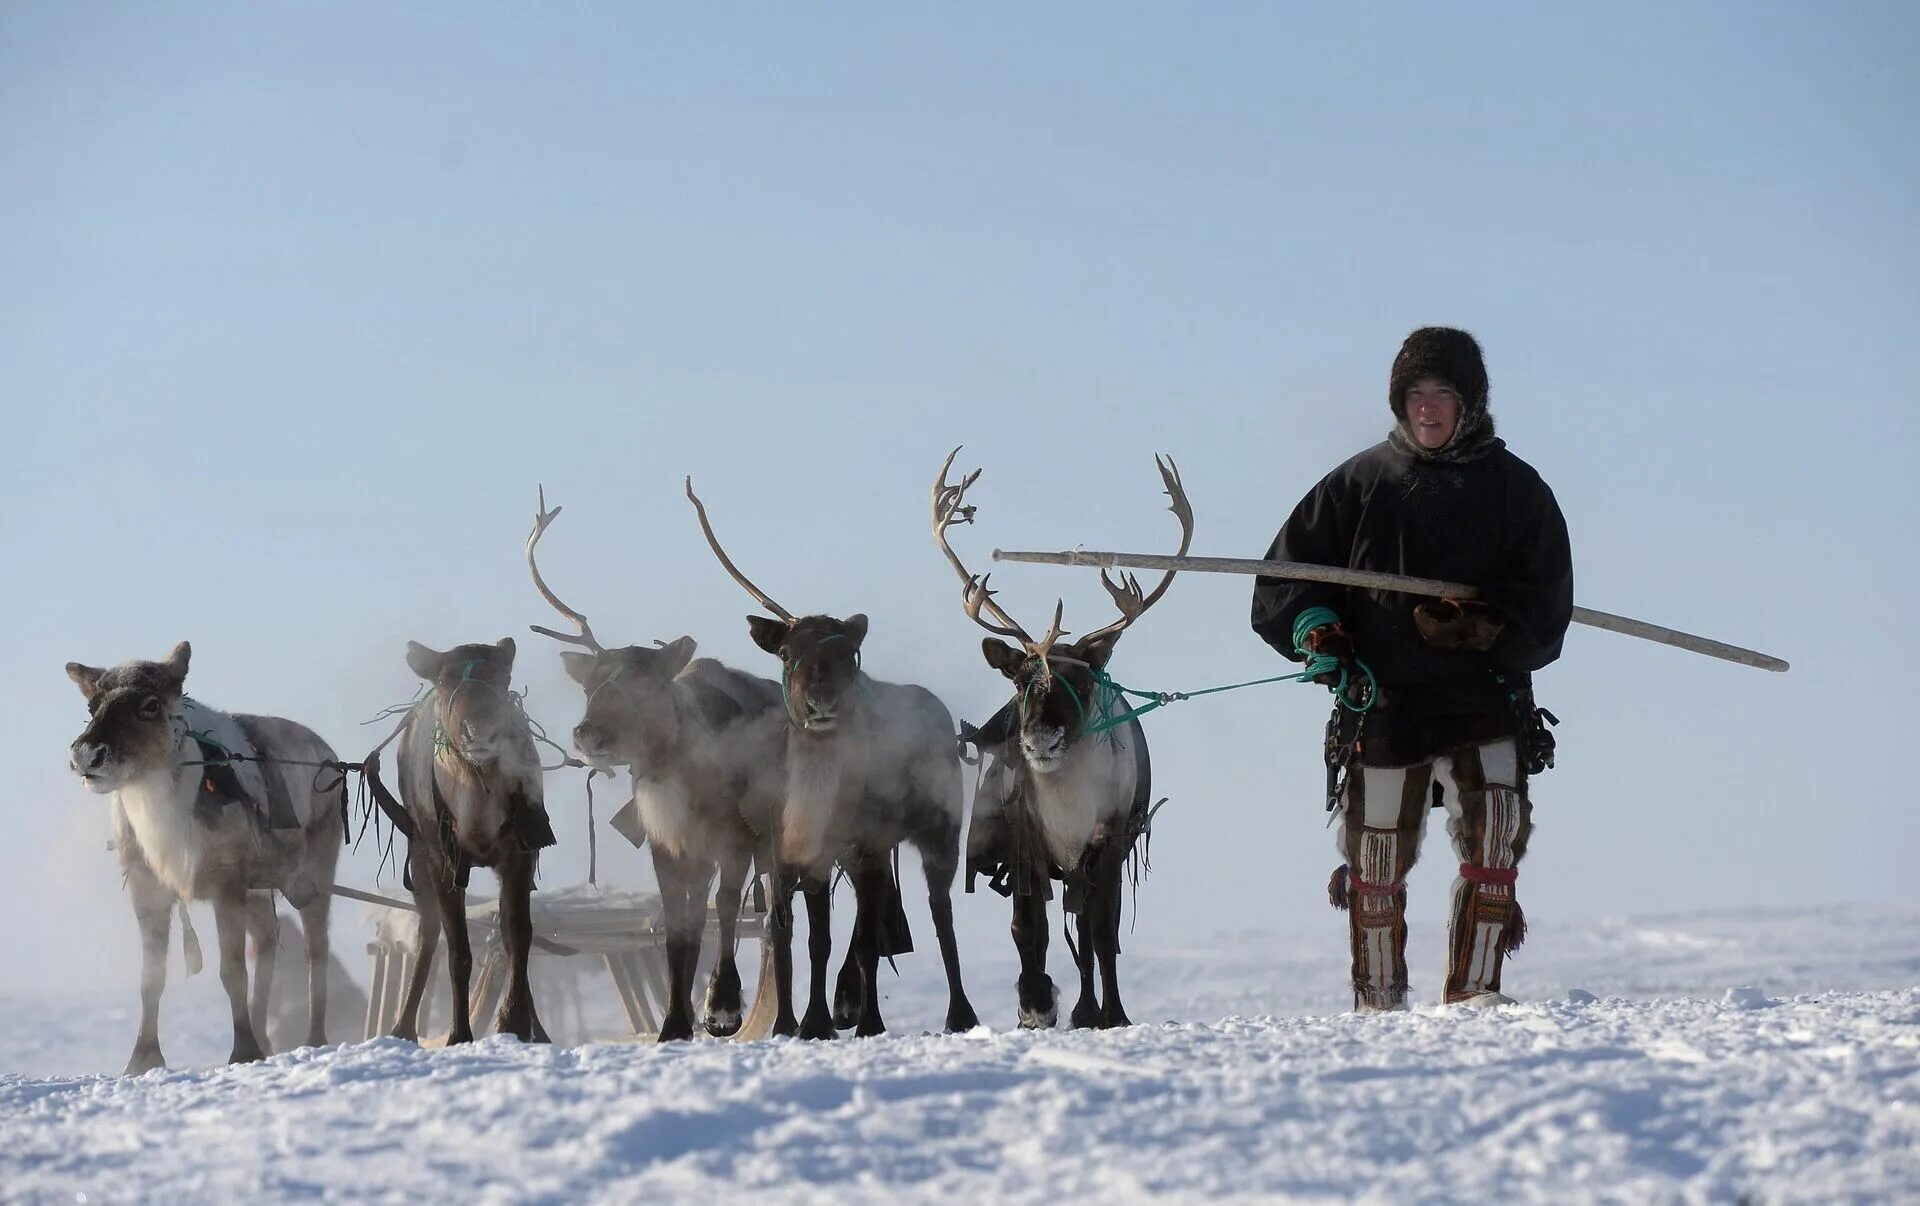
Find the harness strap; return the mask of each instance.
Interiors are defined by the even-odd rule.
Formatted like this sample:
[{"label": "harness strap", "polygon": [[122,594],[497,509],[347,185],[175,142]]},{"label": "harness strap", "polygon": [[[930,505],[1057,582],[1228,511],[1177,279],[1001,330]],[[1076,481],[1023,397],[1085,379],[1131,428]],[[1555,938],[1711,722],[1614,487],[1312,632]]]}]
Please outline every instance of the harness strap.
[{"label": "harness strap", "polygon": [[1350,910],[1354,895],[1377,899],[1396,896],[1405,889],[1405,880],[1384,884],[1367,882],[1354,873],[1348,864],[1341,864],[1330,877],[1328,888],[1329,902],[1337,909],[1344,911]]},{"label": "harness strap", "polygon": [[1479,885],[1512,887],[1517,883],[1518,867],[1504,869],[1486,868],[1463,862],[1460,866],[1459,872],[1462,878]]}]

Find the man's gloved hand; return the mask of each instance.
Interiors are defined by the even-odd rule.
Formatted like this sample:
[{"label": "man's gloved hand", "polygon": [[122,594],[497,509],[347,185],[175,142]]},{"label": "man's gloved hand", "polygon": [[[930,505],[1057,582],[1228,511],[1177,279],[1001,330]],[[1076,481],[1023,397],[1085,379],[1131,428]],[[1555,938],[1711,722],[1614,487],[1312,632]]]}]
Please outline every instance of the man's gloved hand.
[{"label": "man's gloved hand", "polygon": [[1420,603],[1414,610],[1414,619],[1417,629],[1428,644],[1438,649],[1452,651],[1488,652],[1504,628],[1505,621],[1496,610],[1482,602],[1444,599]]},{"label": "man's gloved hand", "polygon": [[1354,646],[1341,625],[1336,623],[1315,628],[1308,635],[1304,643],[1308,651],[1317,656],[1331,657],[1338,661],[1339,666],[1314,677],[1313,682],[1328,686],[1337,686],[1343,673],[1352,670],[1355,656]]}]

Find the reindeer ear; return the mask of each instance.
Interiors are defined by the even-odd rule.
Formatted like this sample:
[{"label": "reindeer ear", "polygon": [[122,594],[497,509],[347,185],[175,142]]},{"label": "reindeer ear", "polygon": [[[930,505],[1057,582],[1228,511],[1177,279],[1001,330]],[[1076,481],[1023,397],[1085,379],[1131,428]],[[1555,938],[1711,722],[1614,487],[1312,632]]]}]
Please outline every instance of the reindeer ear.
[{"label": "reindeer ear", "polygon": [[510,669],[517,651],[517,647],[513,637],[508,636],[496,642],[496,647],[504,656],[506,664]]},{"label": "reindeer ear", "polygon": [[85,697],[91,701],[98,691],[99,682],[107,672],[104,668],[91,667],[77,662],[68,662],[65,667],[67,675],[80,689]]},{"label": "reindeer ear", "polygon": [[596,661],[595,655],[589,653],[573,651],[564,651],[560,654],[565,669],[571,678],[582,686],[586,686]]},{"label": "reindeer ear", "polygon": [[986,662],[1009,679],[1017,681],[1018,674],[1028,659],[1027,653],[995,638],[983,638],[982,649]]},{"label": "reindeer ear", "polygon": [[191,654],[190,642],[182,641],[174,646],[163,664],[176,680],[176,682],[183,684],[188,671]]},{"label": "reindeer ear", "polygon": [[430,682],[435,682],[446,661],[447,655],[433,650],[416,642],[408,641],[407,664],[419,677]]},{"label": "reindeer ear", "polygon": [[1122,633],[1115,632],[1099,636],[1087,638],[1075,643],[1069,650],[1070,655],[1084,661],[1096,671],[1104,669],[1111,657],[1118,640]]},{"label": "reindeer ear", "polygon": [[785,641],[791,630],[789,625],[785,622],[757,615],[749,615],[748,622],[751,636],[757,646],[765,651],[776,656],[780,656]]},{"label": "reindeer ear", "polygon": [[864,613],[857,613],[848,617],[842,622],[843,634],[848,641],[857,647],[864,639],[869,629],[869,619]]},{"label": "reindeer ear", "polygon": [[655,656],[657,664],[666,677],[671,678],[682,672],[693,658],[697,645],[696,641],[690,636],[683,636],[659,648]]}]

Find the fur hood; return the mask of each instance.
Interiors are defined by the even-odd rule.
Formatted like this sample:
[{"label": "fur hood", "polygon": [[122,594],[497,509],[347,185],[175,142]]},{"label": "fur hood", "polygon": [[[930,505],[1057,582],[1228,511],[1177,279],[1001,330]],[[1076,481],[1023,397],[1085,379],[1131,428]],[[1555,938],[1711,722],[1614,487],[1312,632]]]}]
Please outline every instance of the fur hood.
[{"label": "fur hood", "polygon": [[[1474,337],[1464,330],[1445,327],[1426,327],[1413,331],[1405,340],[1391,367],[1389,387],[1389,404],[1396,421],[1388,440],[1399,450],[1419,460],[1454,463],[1474,461],[1505,445],[1497,437],[1489,406],[1489,381],[1481,349]],[[1429,376],[1447,382],[1461,397],[1461,410],[1455,431],[1448,443],[1437,449],[1424,449],[1414,437],[1407,423],[1404,406],[1406,393],[1414,383]]]}]

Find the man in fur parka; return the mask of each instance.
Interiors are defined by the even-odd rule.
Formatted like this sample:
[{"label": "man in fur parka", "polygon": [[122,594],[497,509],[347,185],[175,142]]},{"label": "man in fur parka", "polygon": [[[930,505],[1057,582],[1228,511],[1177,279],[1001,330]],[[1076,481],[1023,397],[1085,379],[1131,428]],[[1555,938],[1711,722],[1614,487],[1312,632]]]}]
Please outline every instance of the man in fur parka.
[{"label": "man in fur parka", "polygon": [[1480,590],[1477,601],[1455,601],[1262,577],[1255,583],[1251,626],[1275,649],[1297,662],[1312,653],[1368,667],[1376,691],[1339,804],[1339,846],[1347,864],[1335,874],[1334,898],[1349,910],[1355,1008],[1364,1011],[1403,1009],[1407,995],[1405,885],[1434,803],[1444,805],[1460,872],[1453,885],[1445,1001],[1499,1005],[1502,961],[1524,933],[1515,884],[1532,826],[1521,725],[1531,714],[1531,674],[1558,658],[1572,609],[1572,567],[1567,528],[1552,493],[1536,472],[1496,438],[1482,349],[1467,331],[1430,326],[1411,333],[1392,364],[1388,398],[1395,426],[1386,440],[1338,466],[1300,501],[1277,535],[1266,557],[1471,584]]}]

